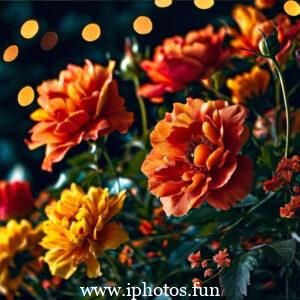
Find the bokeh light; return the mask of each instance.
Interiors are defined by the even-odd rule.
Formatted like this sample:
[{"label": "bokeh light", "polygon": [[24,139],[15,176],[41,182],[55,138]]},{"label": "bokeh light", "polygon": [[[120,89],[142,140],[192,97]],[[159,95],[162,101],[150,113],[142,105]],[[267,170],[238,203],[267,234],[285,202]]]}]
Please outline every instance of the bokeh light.
[{"label": "bokeh light", "polygon": [[284,9],[287,14],[293,16],[298,16],[300,13],[300,4],[295,1],[291,0],[290,0],[284,3]]},{"label": "bokeh light", "polygon": [[18,102],[20,106],[26,106],[30,105],[33,101],[35,96],[33,88],[30,86],[25,86],[19,91],[18,96]]},{"label": "bokeh light", "polygon": [[4,52],[3,55],[3,60],[6,62],[10,62],[14,61],[17,57],[19,52],[18,46],[16,45],[12,45],[8,47],[7,47]]},{"label": "bokeh light", "polygon": [[156,6],[161,8],[165,8],[171,5],[172,4],[172,0],[155,0],[154,2]]},{"label": "bokeh light", "polygon": [[101,30],[99,25],[95,23],[90,23],[83,28],[82,32],[82,36],[85,41],[91,42],[96,40],[100,37],[101,33]]},{"label": "bokeh light", "polygon": [[197,8],[202,9],[207,9],[211,8],[214,4],[214,0],[194,0],[194,3]]},{"label": "bokeh light", "polygon": [[27,20],[22,26],[20,32],[23,38],[24,37],[26,39],[30,39],[34,37],[37,33],[39,29],[39,25],[37,21],[32,19],[31,20]]},{"label": "bokeh light", "polygon": [[48,32],[43,35],[43,36],[40,43],[42,49],[46,51],[48,51],[54,48],[56,45],[58,41],[58,35],[54,32]]},{"label": "bokeh light", "polygon": [[152,22],[150,18],[145,16],[140,16],[136,18],[133,24],[133,27],[135,31],[139,34],[147,34],[151,32],[153,28]]}]

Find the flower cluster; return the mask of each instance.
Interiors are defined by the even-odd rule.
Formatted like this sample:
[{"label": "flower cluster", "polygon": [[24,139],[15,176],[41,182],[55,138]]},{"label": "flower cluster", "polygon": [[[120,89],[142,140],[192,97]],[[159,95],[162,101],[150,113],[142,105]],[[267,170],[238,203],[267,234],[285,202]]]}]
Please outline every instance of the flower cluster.
[{"label": "flower cluster", "polygon": [[299,174],[300,170],[300,158],[297,154],[291,158],[290,159],[285,157],[281,159],[277,167],[276,171],[271,180],[268,180],[264,182],[264,190],[267,191],[278,191],[284,189],[288,191],[293,193],[294,192],[298,194],[299,193],[299,189],[298,184],[295,183],[294,180],[295,175]]},{"label": "flower cluster", "polygon": [[[203,269],[205,269],[203,274],[204,278],[211,277],[216,269],[219,273],[223,268],[230,267],[231,261],[227,249],[223,249],[225,250],[219,250],[217,254],[214,255],[212,259],[201,259],[201,255],[200,251],[196,252],[197,253],[192,253],[188,256],[188,260],[191,264],[191,268],[195,268],[200,267]],[[193,280],[193,284],[199,286],[201,286],[204,282],[198,278],[194,278]]]},{"label": "flower cluster", "polygon": [[[290,202],[284,205],[284,207],[281,207],[280,210],[280,216],[284,218],[294,218],[296,215],[297,211],[300,207],[300,195],[295,195],[297,196],[292,196]],[[300,191],[299,189],[298,193]]]}]

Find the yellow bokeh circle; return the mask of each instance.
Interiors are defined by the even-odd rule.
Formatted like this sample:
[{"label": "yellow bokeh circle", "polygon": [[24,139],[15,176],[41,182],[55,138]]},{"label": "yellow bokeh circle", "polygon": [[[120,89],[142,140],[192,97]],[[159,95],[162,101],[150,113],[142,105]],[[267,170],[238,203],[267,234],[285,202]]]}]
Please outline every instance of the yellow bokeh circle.
[{"label": "yellow bokeh circle", "polygon": [[197,8],[202,9],[207,9],[211,8],[214,4],[214,0],[194,0],[194,4]]},{"label": "yellow bokeh circle", "polygon": [[136,18],[133,24],[133,27],[135,31],[139,34],[148,34],[152,31],[153,27],[152,22],[150,18],[145,16],[140,16]]},{"label": "yellow bokeh circle", "polygon": [[17,57],[19,52],[18,46],[16,45],[12,45],[8,47],[7,47],[4,52],[3,55],[3,60],[6,62],[10,62],[14,61]]},{"label": "yellow bokeh circle", "polygon": [[18,96],[18,102],[20,106],[26,106],[30,105],[33,101],[35,96],[33,88],[30,86],[25,86],[19,91]]},{"label": "yellow bokeh circle", "polygon": [[82,36],[85,41],[91,42],[96,40],[100,37],[101,33],[101,30],[99,25],[95,23],[90,23],[83,28],[82,32]]},{"label": "yellow bokeh circle", "polygon": [[161,8],[165,8],[171,5],[172,4],[172,0],[155,0],[154,2],[156,6]]},{"label": "yellow bokeh circle", "polygon": [[32,19],[31,20],[27,20],[22,26],[20,32],[23,38],[24,37],[26,39],[30,39],[34,37],[37,33],[39,29],[39,25],[37,21]]},{"label": "yellow bokeh circle", "polygon": [[298,16],[300,13],[300,4],[293,0],[290,0],[284,3],[284,9],[287,14],[293,16]]}]

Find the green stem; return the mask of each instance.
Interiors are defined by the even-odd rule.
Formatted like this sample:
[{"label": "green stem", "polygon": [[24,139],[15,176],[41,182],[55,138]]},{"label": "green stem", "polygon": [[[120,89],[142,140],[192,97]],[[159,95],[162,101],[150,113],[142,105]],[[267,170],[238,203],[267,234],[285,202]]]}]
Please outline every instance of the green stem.
[{"label": "green stem", "polygon": [[257,209],[259,207],[268,201],[275,193],[273,192],[269,192],[269,194],[261,201],[257,204],[255,205],[244,214],[244,216],[243,216],[230,226],[224,231],[227,232],[231,230],[241,223],[244,219],[247,216]]},{"label": "green stem", "polygon": [[147,115],[144,101],[142,97],[138,95],[138,89],[140,84],[137,76],[136,75],[133,79],[133,81],[135,89],[137,99],[141,115],[142,127],[143,134],[143,138],[144,142],[146,142],[148,134],[148,130]]},{"label": "green stem", "polygon": [[287,96],[285,84],[278,62],[277,63],[276,59],[272,59],[272,61],[274,65],[277,72],[281,87],[282,91],[283,98],[284,102],[286,118],[286,138],[285,153],[285,157],[287,157],[289,152],[290,136],[290,114]]},{"label": "green stem", "polygon": [[118,176],[115,168],[111,160],[107,150],[104,144],[101,145],[102,149],[103,155],[111,170],[116,180],[117,186],[117,193],[121,192],[120,191],[120,184]]}]

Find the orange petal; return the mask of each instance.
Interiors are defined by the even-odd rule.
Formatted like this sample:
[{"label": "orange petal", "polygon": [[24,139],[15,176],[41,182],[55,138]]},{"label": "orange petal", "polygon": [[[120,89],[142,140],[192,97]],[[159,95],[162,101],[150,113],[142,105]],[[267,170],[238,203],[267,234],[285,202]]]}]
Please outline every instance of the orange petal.
[{"label": "orange petal", "polygon": [[211,153],[206,162],[206,165],[209,171],[212,167],[213,167],[218,164],[221,159],[224,152],[224,148],[222,147],[220,147],[215,150],[215,151]]},{"label": "orange petal", "polygon": [[207,198],[208,203],[212,205],[213,207],[225,210],[227,210],[232,206],[238,201],[243,199],[246,195],[250,193],[252,188],[254,174],[254,170],[252,162],[248,157],[244,156],[237,156],[237,167],[234,173],[226,185],[219,189],[213,190],[209,190]]},{"label": "orange petal", "polygon": [[208,158],[211,153],[212,150],[207,145],[201,144],[195,148],[194,155],[194,161],[195,165],[200,166],[198,167],[205,166],[207,158]]}]

